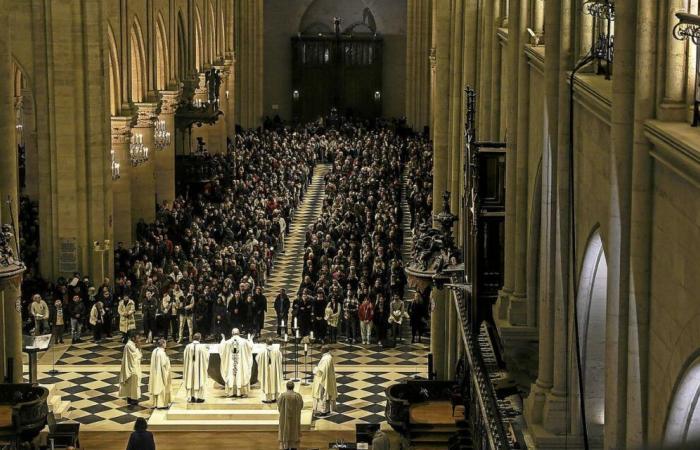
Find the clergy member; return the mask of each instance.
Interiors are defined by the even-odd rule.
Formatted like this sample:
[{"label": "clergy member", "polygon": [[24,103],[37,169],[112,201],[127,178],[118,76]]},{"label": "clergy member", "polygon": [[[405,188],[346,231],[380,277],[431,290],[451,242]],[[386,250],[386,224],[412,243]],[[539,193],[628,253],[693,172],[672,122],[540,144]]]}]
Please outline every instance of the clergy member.
[{"label": "clergy member", "polygon": [[279,428],[278,439],[280,444],[279,448],[285,450],[296,449],[300,449],[300,428],[301,412],[303,408],[303,399],[301,395],[294,391],[294,381],[288,381],[286,385],[287,390],[279,396],[277,401],[279,414]]},{"label": "clergy member", "polygon": [[335,406],[337,395],[337,390],[334,363],[330,347],[323,346],[322,351],[323,355],[314,371],[314,379],[312,387],[313,405],[313,409],[317,416],[327,416],[332,412]]},{"label": "clergy member", "polygon": [[126,397],[128,405],[136,405],[141,395],[141,389],[140,385],[142,376],[141,363],[142,354],[136,343],[136,335],[130,331],[127,335],[128,339],[124,349],[119,378],[119,397]]},{"label": "clergy member", "polygon": [[156,409],[167,409],[171,401],[171,383],[172,379],[171,372],[170,360],[166,352],[166,339],[160,338],[157,343],[157,347],[153,350],[151,358],[149,386],[149,392],[151,393],[153,405]]},{"label": "clergy member", "polygon": [[274,403],[279,395],[283,392],[284,378],[282,364],[282,355],[279,348],[279,344],[273,344],[272,340],[268,339],[265,348],[256,357],[263,403]]},{"label": "clergy member", "polygon": [[193,337],[193,341],[186,346],[183,357],[183,374],[187,397],[189,402],[196,403],[203,403],[205,394],[209,357],[207,346],[200,343],[201,337],[201,333],[194,333]]},{"label": "clergy member", "polygon": [[239,329],[233,328],[231,339],[227,340],[222,335],[222,340],[220,346],[221,370],[222,377],[225,382],[225,391],[227,396],[236,397],[245,397],[248,392],[252,372],[253,358],[252,354],[253,346],[253,342],[240,336]]}]

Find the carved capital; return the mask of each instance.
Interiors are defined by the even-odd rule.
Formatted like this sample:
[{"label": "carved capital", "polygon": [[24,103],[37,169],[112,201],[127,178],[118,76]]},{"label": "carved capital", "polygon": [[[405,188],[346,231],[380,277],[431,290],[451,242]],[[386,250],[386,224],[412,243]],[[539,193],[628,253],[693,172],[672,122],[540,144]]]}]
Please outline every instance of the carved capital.
[{"label": "carved capital", "polygon": [[152,127],[157,117],[158,111],[158,103],[135,103],[137,110],[136,124],[135,127],[141,128],[145,128]]},{"label": "carved capital", "polygon": [[127,144],[130,142],[132,121],[133,119],[130,117],[111,117],[111,141],[113,145],[122,144]]},{"label": "carved capital", "polygon": [[181,93],[178,89],[178,91],[160,91],[161,99],[161,106],[160,111],[161,115],[174,114],[177,108],[178,104],[180,100]]}]

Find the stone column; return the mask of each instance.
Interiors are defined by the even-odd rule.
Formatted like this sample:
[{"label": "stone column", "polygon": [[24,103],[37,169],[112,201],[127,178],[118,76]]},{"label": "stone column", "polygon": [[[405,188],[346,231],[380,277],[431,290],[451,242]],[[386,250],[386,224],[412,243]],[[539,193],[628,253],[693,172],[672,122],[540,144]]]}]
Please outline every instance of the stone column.
[{"label": "stone column", "polygon": [[[205,143],[208,150],[213,151],[209,141],[210,131],[212,127],[209,125],[198,126],[194,125],[191,128],[191,144],[194,148],[190,149],[190,151],[196,150],[197,138],[201,137]],[[195,89],[193,97],[193,100],[204,102],[208,101],[209,94],[208,93],[208,85],[206,79],[206,75],[203,73],[198,73],[198,85]]]},{"label": "stone column", "polygon": [[[16,232],[18,232],[18,194],[17,151],[15,141],[15,122],[12,83],[13,76],[11,58],[9,13],[10,15],[10,1],[0,0],[0,75],[4,81],[0,86],[0,224],[14,224]],[[22,382],[23,377],[21,343],[21,317],[17,307],[21,294],[20,289],[21,275],[14,275],[7,278],[0,278],[0,311],[3,315],[0,319],[0,355],[1,359],[0,364],[0,382],[3,382],[8,373],[12,372],[11,382]],[[12,358],[12,365],[8,364]],[[12,242],[15,249],[16,243]]]},{"label": "stone column", "polygon": [[417,12],[419,4],[419,0],[407,0],[407,16],[406,39],[406,75],[405,84],[406,82],[405,114],[408,126],[415,129],[415,121],[416,107],[415,103],[416,81],[415,77],[416,67],[415,55],[419,44],[420,37],[418,34],[418,27],[416,21],[419,20]]},{"label": "stone column", "polygon": [[235,132],[236,117],[235,114],[235,94],[236,90],[235,81],[235,55],[232,53],[229,58],[225,59],[224,64],[225,70],[227,74],[225,89],[223,93],[222,101],[226,104],[226,108],[224,118],[226,125],[226,133],[228,138],[233,139]]},{"label": "stone column", "polygon": [[159,119],[164,121],[166,128],[170,133],[171,138],[170,144],[162,150],[155,151],[153,155],[154,156],[156,179],[156,197],[159,203],[165,202],[172,203],[175,197],[175,113],[180,97],[180,91],[161,91],[161,103]]},{"label": "stone column", "polygon": [[148,224],[152,223],[155,219],[156,191],[154,153],[154,121],[156,117],[157,103],[137,103],[138,115],[136,124],[132,130],[132,135],[141,135],[143,139],[143,145],[149,149],[149,159],[145,162],[131,168],[131,194],[133,231],[137,230],[135,225],[142,219]]},{"label": "stone column", "polygon": [[226,114],[227,114],[225,98],[225,87],[227,82],[225,66],[221,65],[212,66],[219,71],[221,76],[221,81],[218,94],[220,101],[219,106],[224,115],[219,117],[215,124],[209,127],[209,137],[211,146],[210,147],[214,153],[226,153],[226,139],[227,135],[226,130]]},{"label": "stone column", "polygon": [[499,27],[502,20],[501,14],[507,14],[501,10],[501,5],[499,1],[492,2],[493,10],[493,18],[492,23],[488,26],[493,29],[486,32],[494,34],[491,50],[492,56],[492,78],[490,95],[488,98],[491,104],[491,109],[489,123],[489,129],[484,131],[490,139],[497,140],[501,140],[500,131],[501,124],[500,122],[501,112],[502,78],[501,80],[502,64],[502,56],[503,48],[499,38],[495,35]]},{"label": "stone column", "polygon": [[679,11],[687,11],[688,0],[666,0],[666,8],[664,9],[666,24],[666,32],[662,35],[666,45],[666,51],[665,70],[663,82],[663,99],[659,109],[659,119],[673,121],[683,121],[687,120],[688,109],[686,99],[686,90],[689,85],[687,79],[687,51],[688,45],[686,41],[679,41],[673,37],[672,31],[678,20],[674,14]]},{"label": "stone column", "polygon": [[111,117],[111,137],[112,149],[115,154],[115,161],[120,164],[120,178],[112,182],[113,200],[114,224],[114,238],[116,243],[123,242],[126,248],[129,248],[133,242],[131,188],[132,181],[131,176],[132,169],[130,161],[129,150],[132,117]]},{"label": "stone column", "polygon": [[[515,248],[514,259],[515,257],[514,291],[510,301],[508,313],[508,320],[511,325],[528,325],[527,284],[527,261],[528,225],[529,213],[528,208],[529,182],[528,175],[529,145],[530,70],[525,52],[525,45],[528,41],[526,29],[528,25],[528,14],[530,10],[530,0],[511,0],[520,2],[518,14],[517,25],[518,33],[509,37],[518,47],[517,71],[518,75],[517,121],[509,121],[509,128],[514,127],[517,133],[516,163],[515,224],[514,230]],[[511,31],[516,20],[512,16],[511,21]]]},{"label": "stone column", "polygon": [[[449,98],[450,38],[449,33],[445,32],[450,27],[450,9],[446,2],[437,2],[433,2],[433,33],[432,40],[435,51],[435,66],[433,70],[433,92],[432,96],[433,108],[432,126],[434,159],[433,166],[433,212],[436,214],[442,211],[442,195],[448,188],[448,167],[449,161],[448,138]],[[432,295],[433,308],[431,318],[431,352],[433,356],[434,366],[439,379],[444,379],[448,378],[445,353],[447,310],[446,304],[447,300],[445,291],[439,291],[433,288]]]},{"label": "stone column", "polygon": [[237,111],[236,116],[243,128],[254,128],[260,125],[262,117],[263,106],[262,101],[263,77],[263,2],[255,0],[239,0],[236,18],[236,54],[241,63],[237,65],[239,72],[236,78],[237,84],[236,93]]},{"label": "stone column", "polygon": [[406,58],[407,63],[406,86],[406,115],[409,125],[416,131],[422,131],[424,126],[429,124],[430,65],[428,56],[430,47],[431,33],[431,9],[429,0],[410,0],[408,5],[407,44]]}]

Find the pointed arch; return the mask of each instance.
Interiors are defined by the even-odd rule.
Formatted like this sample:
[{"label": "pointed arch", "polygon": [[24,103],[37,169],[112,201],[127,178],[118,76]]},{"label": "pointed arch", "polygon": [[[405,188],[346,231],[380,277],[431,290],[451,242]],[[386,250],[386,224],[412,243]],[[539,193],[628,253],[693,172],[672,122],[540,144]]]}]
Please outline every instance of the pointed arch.
[{"label": "pointed arch", "polygon": [[194,48],[195,52],[194,56],[195,60],[195,67],[198,72],[201,72],[203,67],[204,50],[203,39],[203,32],[202,21],[198,5],[195,5],[194,35],[195,39],[195,43]]},{"label": "pointed arch", "polygon": [[226,34],[225,21],[225,15],[224,8],[222,5],[220,8],[219,21],[217,41],[217,53],[220,55],[224,55],[226,50],[225,39]]},{"label": "pointed arch", "polygon": [[207,47],[206,62],[211,64],[215,61],[216,51],[216,22],[215,18],[214,11],[211,0],[207,1],[208,6],[207,29]]},{"label": "pointed arch", "polygon": [[166,88],[169,78],[169,61],[170,61],[167,35],[167,32],[161,12],[158,12],[156,19],[156,81],[156,90],[163,90]]},{"label": "pointed arch", "polygon": [[177,79],[182,80],[188,76],[188,64],[187,53],[188,51],[186,29],[184,19],[182,14],[182,10],[179,10],[177,17],[177,50],[176,54],[177,62]]},{"label": "pointed arch", "polygon": [[144,101],[146,94],[146,74],[145,69],[146,65],[145,54],[145,50],[142,29],[137,17],[134,17],[134,21],[132,27],[130,35],[130,71],[131,75],[130,86],[130,98],[132,102],[140,102]]},{"label": "pointed arch", "polygon": [[664,434],[664,444],[669,447],[690,448],[690,444],[700,438],[700,350],[696,352],[686,363],[681,376],[675,384],[672,398],[667,415]]},{"label": "pointed arch", "polygon": [[107,24],[108,42],[108,63],[110,115],[114,116],[118,115],[120,110],[122,101],[121,88],[121,82],[120,65],[118,57],[116,42],[113,30],[110,24]]}]

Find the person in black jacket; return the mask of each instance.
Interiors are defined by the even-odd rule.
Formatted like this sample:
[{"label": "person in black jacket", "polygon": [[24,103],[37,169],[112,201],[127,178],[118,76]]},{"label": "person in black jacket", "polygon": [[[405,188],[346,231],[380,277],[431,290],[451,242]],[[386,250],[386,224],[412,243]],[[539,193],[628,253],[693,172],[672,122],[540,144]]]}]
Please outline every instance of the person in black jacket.
[{"label": "person in black jacket", "polygon": [[260,336],[260,332],[264,327],[265,315],[267,311],[267,300],[260,285],[255,288],[254,300],[255,308],[254,327],[256,336]]},{"label": "person in black jacket", "polygon": [[69,307],[71,328],[72,340],[73,343],[78,343],[82,341],[80,339],[81,335],[82,327],[86,314],[83,302],[79,295],[74,295]]},{"label": "person in black jacket", "polygon": [[[283,333],[287,334],[288,320],[288,315],[290,307],[290,301],[288,296],[287,296],[285,288],[281,288],[278,295],[276,297],[274,303],[274,308],[276,313],[277,323],[277,335],[281,337]],[[284,326],[281,325],[284,321]]]},{"label": "person in black jacket", "polygon": [[134,431],[131,433],[126,450],[155,450],[156,448],[153,434],[147,430],[147,422],[143,417],[138,417],[134,425]]},{"label": "person in black jacket", "polygon": [[150,289],[145,291],[145,298],[142,305],[143,321],[143,330],[144,334],[147,338],[146,342],[149,343],[153,342],[153,337],[157,334],[156,325],[156,315],[158,312],[160,302],[155,295],[153,290]]}]

